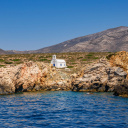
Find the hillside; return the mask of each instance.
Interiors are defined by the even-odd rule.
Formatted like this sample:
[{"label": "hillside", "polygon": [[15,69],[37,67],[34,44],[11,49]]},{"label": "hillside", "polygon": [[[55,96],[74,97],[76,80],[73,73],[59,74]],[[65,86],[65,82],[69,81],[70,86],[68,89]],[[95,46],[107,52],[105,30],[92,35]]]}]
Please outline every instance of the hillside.
[{"label": "hillside", "polygon": [[120,51],[125,50],[123,51],[128,51],[128,27],[121,26],[121,27],[114,28],[110,29],[97,33],[85,36],[80,37],[63,42],[59,44],[44,48],[38,50],[38,52],[48,53],[65,52],[111,52]]},{"label": "hillside", "polygon": [[12,50],[8,51],[3,51],[5,50],[0,49],[0,54],[20,54],[37,53],[56,53],[73,52],[109,52],[124,51],[128,51],[128,27],[123,26],[119,26],[121,27],[113,28],[109,29],[104,31],[93,34],[80,37],[69,40],[52,46],[43,48],[37,50],[29,51],[16,51]]},{"label": "hillside", "polygon": [[0,54],[6,54],[6,51],[5,51],[1,49],[0,50]]}]

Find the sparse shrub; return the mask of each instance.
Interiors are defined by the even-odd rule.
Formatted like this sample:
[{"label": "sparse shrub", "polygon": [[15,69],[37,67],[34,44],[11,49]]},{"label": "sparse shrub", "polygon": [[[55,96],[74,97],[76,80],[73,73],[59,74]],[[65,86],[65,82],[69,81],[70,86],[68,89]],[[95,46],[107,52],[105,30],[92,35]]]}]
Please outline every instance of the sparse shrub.
[{"label": "sparse shrub", "polygon": [[50,60],[45,61],[48,63],[52,61]]},{"label": "sparse shrub", "polygon": [[85,55],[88,56],[93,56],[93,54],[87,54],[89,55]]},{"label": "sparse shrub", "polygon": [[0,65],[0,67],[4,67],[6,65]]},{"label": "sparse shrub", "polygon": [[115,53],[111,53],[113,54],[110,54],[107,56],[106,57],[109,61],[110,59],[114,54],[115,56]]},{"label": "sparse shrub", "polygon": [[4,60],[2,59],[0,59],[0,62],[4,62]]},{"label": "sparse shrub", "polygon": [[71,62],[75,62],[75,60],[73,59],[71,60],[69,61]]},{"label": "sparse shrub", "polygon": [[12,64],[12,62],[5,62],[5,64]]},{"label": "sparse shrub", "polygon": [[87,59],[83,59],[82,61],[87,61]]},{"label": "sparse shrub", "polygon": [[39,58],[44,58],[44,56],[40,56]]},{"label": "sparse shrub", "polygon": [[91,59],[91,56],[86,57],[89,59]]},{"label": "sparse shrub", "polygon": [[75,66],[69,66],[66,68],[73,68]]},{"label": "sparse shrub", "polygon": [[95,57],[92,59],[99,59],[99,57]]},{"label": "sparse shrub", "polygon": [[20,59],[14,59],[11,61],[20,61]]},{"label": "sparse shrub", "polygon": [[76,59],[82,59],[84,57],[79,57]]},{"label": "sparse shrub", "polygon": [[38,61],[47,61],[47,59],[41,59]]}]

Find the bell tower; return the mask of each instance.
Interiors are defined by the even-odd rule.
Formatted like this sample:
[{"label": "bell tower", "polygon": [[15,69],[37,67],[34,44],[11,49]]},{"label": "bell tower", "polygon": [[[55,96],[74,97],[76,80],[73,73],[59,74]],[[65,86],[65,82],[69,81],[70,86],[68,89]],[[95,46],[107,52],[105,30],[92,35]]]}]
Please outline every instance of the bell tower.
[{"label": "bell tower", "polygon": [[53,55],[52,58],[52,60],[56,60],[56,55]]},{"label": "bell tower", "polygon": [[53,66],[56,66],[55,61],[56,63],[56,55],[53,55],[52,58],[52,62]]}]

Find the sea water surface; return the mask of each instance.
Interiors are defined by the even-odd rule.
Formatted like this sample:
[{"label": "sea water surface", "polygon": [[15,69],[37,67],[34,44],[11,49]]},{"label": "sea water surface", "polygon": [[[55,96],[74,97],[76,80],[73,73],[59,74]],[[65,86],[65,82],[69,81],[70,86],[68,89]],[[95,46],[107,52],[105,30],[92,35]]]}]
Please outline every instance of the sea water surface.
[{"label": "sea water surface", "polygon": [[113,93],[94,93],[80,92],[62,91],[58,91],[52,92],[45,91],[47,92],[26,92],[17,94],[9,95],[1,95],[0,98],[0,128],[46,128],[87,128],[128,128],[128,98],[116,97],[111,94]]}]

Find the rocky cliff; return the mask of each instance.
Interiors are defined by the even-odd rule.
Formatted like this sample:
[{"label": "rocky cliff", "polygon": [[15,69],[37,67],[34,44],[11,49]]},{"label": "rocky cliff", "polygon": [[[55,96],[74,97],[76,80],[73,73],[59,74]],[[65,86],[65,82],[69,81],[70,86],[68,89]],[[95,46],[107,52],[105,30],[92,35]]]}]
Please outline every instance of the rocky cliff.
[{"label": "rocky cliff", "polygon": [[114,95],[123,96],[128,97],[128,52],[124,51],[120,51],[122,52],[118,52],[114,54],[110,57],[110,64],[113,66],[117,66],[123,69],[127,74],[127,80],[126,80],[122,83],[117,85],[114,91]]},{"label": "rocky cliff", "polygon": [[68,90],[70,89],[70,85],[69,78],[66,73],[62,73],[61,71],[57,70],[51,66],[49,65],[44,65],[46,64],[39,62],[41,63],[30,62],[29,62],[15,66],[9,66],[5,68],[0,68],[0,94],[8,94],[18,92],[29,91],[46,90]]},{"label": "rocky cliff", "polygon": [[58,69],[54,67],[49,64],[45,64],[42,62],[27,62],[23,64],[20,64],[16,66],[9,66],[0,68],[0,94],[8,94],[18,92],[30,91],[47,90],[55,91],[60,90],[84,91],[95,92],[114,92],[114,95],[121,96],[128,96],[128,75],[127,77],[128,71],[127,65],[128,61],[128,53],[123,51],[122,51],[109,56],[109,61],[105,58],[101,58],[101,59],[93,63],[87,65],[77,74],[70,74],[69,70],[62,69]]},{"label": "rocky cliff", "polygon": [[118,67],[111,67],[110,63],[105,59],[101,59],[99,62],[95,63],[92,64],[86,67],[81,72],[81,73],[76,76],[76,78],[72,84],[72,90],[75,91],[87,91],[96,92],[109,92],[107,91],[113,92],[116,86],[122,84],[126,78],[127,74],[122,68]]},{"label": "rocky cliff", "polygon": [[[128,74],[128,52],[124,51],[119,51],[121,52],[118,52],[114,54],[111,55],[110,60],[110,64],[113,66],[117,66],[123,68]],[[128,78],[128,77],[127,76],[127,78]]]}]

